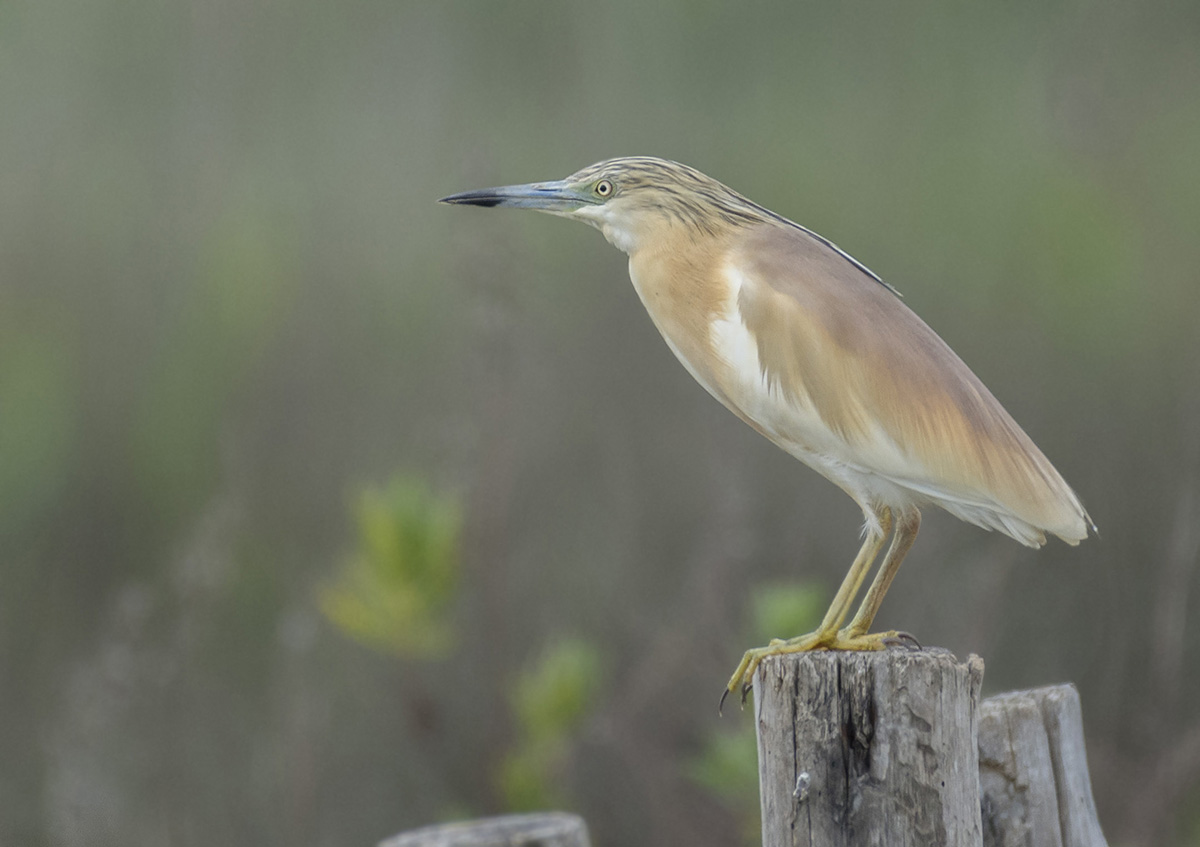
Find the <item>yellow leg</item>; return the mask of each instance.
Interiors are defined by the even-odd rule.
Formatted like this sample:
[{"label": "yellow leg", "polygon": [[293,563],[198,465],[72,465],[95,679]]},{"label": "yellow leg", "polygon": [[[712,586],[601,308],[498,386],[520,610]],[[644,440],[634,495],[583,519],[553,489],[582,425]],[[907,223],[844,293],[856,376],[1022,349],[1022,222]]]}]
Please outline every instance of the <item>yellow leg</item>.
[{"label": "yellow leg", "polygon": [[[921,521],[919,512],[913,509],[898,520],[893,541],[878,572],[851,623],[839,633],[838,642],[854,641],[867,637],[867,633],[890,586],[900,565],[916,539]],[[897,637],[896,632],[878,634],[882,640]]]},{"label": "yellow leg", "polygon": [[[834,598],[821,623],[812,635],[824,635],[832,638],[844,620],[874,561],[892,529],[893,519],[890,509],[885,507],[881,510],[879,517],[881,529],[879,533],[870,532]],[[782,643],[790,643],[799,641],[807,636],[802,636]]]},{"label": "yellow leg", "polygon": [[892,529],[893,519],[890,510],[885,507],[879,511],[880,532],[870,531],[817,630],[812,633],[787,640],[773,640],[768,646],[747,651],[727,685],[726,694],[741,689],[744,698],[757,665],[767,656],[825,648],[838,649],[839,630],[873,563]]}]

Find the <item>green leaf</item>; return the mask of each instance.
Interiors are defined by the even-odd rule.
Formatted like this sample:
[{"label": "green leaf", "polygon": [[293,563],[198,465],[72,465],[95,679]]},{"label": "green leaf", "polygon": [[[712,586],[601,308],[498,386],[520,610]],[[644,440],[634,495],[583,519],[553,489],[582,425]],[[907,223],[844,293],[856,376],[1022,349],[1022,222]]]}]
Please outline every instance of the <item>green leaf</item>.
[{"label": "green leaf", "polygon": [[546,652],[536,666],[522,673],[516,682],[512,697],[513,708],[522,731],[531,739],[551,739],[564,737],[581,723],[599,686],[600,678],[600,658],[595,648],[580,639],[566,639]]},{"label": "green leaf", "polygon": [[765,643],[773,638],[789,638],[815,630],[821,619],[827,602],[824,590],[811,584],[788,583],[759,586],[753,591],[751,599],[751,613],[756,640]]},{"label": "green leaf", "polygon": [[504,758],[497,775],[497,784],[508,808],[514,812],[567,805],[562,788],[562,772],[573,737],[582,726],[601,684],[601,661],[598,651],[591,645],[579,639],[564,639],[547,650],[533,666],[523,671],[513,683],[510,698],[518,728],[518,740]]},{"label": "green leaf", "polygon": [[400,476],[383,488],[367,488],[359,497],[355,510],[359,541],[358,549],[347,558],[336,577],[319,591],[318,601],[323,614],[345,634],[375,649],[408,657],[438,658],[453,648],[454,632],[449,618],[450,606],[457,595],[460,573],[461,512],[456,498],[434,494],[422,481]]},{"label": "green leaf", "polygon": [[761,827],[758,776],[758,762],[755,729],[752,723],[744,722],[735,732],[714,731],[707,736],[703,750],[684,764],[684,771],[688,778],[706,789],[721,800],[739,820],[745,843],[749,845],[758,843]]}]

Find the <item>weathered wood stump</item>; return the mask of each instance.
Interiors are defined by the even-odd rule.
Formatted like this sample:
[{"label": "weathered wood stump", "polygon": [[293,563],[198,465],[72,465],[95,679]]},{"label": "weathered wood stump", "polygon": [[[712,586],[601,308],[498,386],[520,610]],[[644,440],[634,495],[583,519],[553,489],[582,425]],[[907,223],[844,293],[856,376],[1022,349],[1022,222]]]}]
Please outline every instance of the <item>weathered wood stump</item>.
[{"label": "weathered wood stump", "polygon": [[591,847],[585,822],[578,816],[560,812],[545,813],[501,816],[427,827],[402,833],[380,842],[379,847]]},{"label": "weathered wood stump", "polygon": [[1099,824],[1087,768],[1080,700],[1076,687],[1068,684],[1026,691],[1010,692],[986,699],[981,706],[979,726],[980,781],[985,847],[1107,847]]},{"label": "weathered wood stump", "polygon": [[940,845],[975,847],[982,844],[976,719],[984,664],[976,655],[961,663],[945,649],[893,650],[874,653],[818,652],[775,657],[763,662],[754,678],[754,697],[758,742],[764,847],[878,845],[892,847],[933,847]]}]

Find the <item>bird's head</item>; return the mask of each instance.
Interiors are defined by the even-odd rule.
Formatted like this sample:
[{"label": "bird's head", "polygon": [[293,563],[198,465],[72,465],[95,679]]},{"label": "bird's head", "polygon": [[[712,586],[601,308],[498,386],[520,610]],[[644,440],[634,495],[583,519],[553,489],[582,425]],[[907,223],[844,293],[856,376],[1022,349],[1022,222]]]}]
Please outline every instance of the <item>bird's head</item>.
[{"label": "bird's head", "polygon": [[502,206],[532,209],[584,221],[600,229],[611,244],[630,254],[665,227],[678,227],[694,234],[713,235],[728,227],[761,222],[776,216],[695,169],[672,161],[648,157],[630,157],[609,160],[591,165],[562,180],[507,186],[466,192],[445,197],[439,202],[490,207]]}]

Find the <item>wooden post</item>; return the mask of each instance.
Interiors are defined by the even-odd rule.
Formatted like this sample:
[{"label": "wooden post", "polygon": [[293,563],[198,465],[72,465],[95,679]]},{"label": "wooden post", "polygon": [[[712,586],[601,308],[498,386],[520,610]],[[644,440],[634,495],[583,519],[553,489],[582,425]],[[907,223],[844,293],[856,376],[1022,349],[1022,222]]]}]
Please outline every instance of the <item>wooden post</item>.
[{"label": "wooden post", "polygon": [[591,847],[585,822],[578,816],[560,812],[534,814],[510,815],[427,827],[402,833],[380,842],[379,847]]},{"label": "wooden post", "polygon": [[1048,847],[1106,847],[1094,803],[1087,766],[1079,695],[1073,684],[1001,694],[983,701],[979,726],[980,774],[984,843],[988,847],[1015,847],[1032,844]]},{"label": "wooden post", "polygon": [[984,662],[973,655],[964,664],[943,649],[891,650],[874,653],[816,652],[768,658],[759,668],[754,683],[764,847],[876,845],[892,847],[977,847],[982,844],[976,719]]}]

